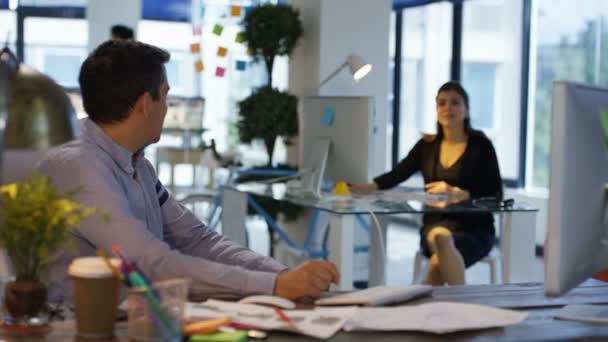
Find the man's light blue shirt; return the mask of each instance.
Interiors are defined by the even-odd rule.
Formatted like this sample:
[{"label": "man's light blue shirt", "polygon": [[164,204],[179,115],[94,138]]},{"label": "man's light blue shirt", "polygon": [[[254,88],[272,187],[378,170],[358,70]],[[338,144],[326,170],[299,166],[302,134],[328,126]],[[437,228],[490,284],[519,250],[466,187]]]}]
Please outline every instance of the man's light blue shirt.
[{"label": "man's light blue shirt", "polygon": [[125,253],[132,258],[151,280],[156,281],[177,277],[185,277],[191,280],[191,292],[198,296],[213,297],[237,297],[253,294],[273,294],[278,271],[286,270],[285,266],[270,258],[261,256],[229,240],[208,228],[187,209],[178,203],[159,181],[151,164],[141,153],[133,153],[113,141],[92,120],[84,119],[81,136],[75,140],[50,150],[38,166],[41,173],[51,176],[54,184],[60,192],[78,189],[74,199],[89,207],[97,208],[100,212],[109,214],[111,220],[107,223],[101,215],[95,215],[83,221],[73,233],[76,251],[62,250],[53,257],[48,278],[51,300],[71,300],[71,281],[67,273],[68,265],[75,256],[94,256],[98,247],[110,252],[112,244],[118,244]]}]

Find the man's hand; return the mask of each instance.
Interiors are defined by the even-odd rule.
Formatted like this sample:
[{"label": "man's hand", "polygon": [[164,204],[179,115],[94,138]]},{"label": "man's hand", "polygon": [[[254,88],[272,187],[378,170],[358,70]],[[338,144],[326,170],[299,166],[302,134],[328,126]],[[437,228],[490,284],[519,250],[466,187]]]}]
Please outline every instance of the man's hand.
[{"label": "man's hand", "polygon": [[327,261],[314,260],[303,263],[292,270],[284,271],[278,275],[275,286],[275,295],[290,299],[298,299],[304,297],[319,297],[325,291],[326,291],[331,283],[338,284],[339,280],[339,274],[334,264]]}]

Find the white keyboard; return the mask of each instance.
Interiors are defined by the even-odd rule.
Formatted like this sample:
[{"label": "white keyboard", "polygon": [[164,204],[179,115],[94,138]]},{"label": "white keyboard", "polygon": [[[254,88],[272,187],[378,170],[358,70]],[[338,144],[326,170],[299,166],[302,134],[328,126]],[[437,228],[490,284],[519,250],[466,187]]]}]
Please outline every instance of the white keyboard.
[{"label": "white keyboard", "polygon": [[432,286],[428,285],[411,285],[409,286],[379,286],[347,293],[327,298],[320,299],[315,301],[315,305],[354,305],[377,306],[407,301],[418,297],[430,294],[432,291]]}]

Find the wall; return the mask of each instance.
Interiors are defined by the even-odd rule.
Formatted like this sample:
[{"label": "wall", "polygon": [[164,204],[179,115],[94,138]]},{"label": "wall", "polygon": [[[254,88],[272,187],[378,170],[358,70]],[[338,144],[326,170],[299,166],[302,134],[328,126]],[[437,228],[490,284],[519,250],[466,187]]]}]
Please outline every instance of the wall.
[{"label": "wall", "polygon": [[[304,36],[291,58],[289,69],[289,91],[300,97],[314,95],[370,95],[375,97],[376,117],[377,129],[374,142],[374,175],[384,171],[388,121],[390,117],[389,112],[389,47],[390,17],[392,9],[390,0],[291,0],[290,4],[299,9],[304,28]],[[358,83],[354,82],[348,71],[344,70],[317,92],[317,85],[345,60],[350,53],[355,53],[374,66],[370,74]]]}]

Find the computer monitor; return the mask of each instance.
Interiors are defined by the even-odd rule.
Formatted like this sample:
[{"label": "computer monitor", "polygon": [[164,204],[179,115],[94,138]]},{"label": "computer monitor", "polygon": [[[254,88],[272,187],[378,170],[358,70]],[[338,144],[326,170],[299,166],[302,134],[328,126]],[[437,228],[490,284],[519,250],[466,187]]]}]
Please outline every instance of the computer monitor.
[{"label": "computer monitor", "polygon": [[608,112],[608,89],[570,82],[558,81],[553,84],[550,187],[548,211],[548,230],[544,248],[545,258],[545,293],[552,296],[560,295],[602,270],[608,268],[608,239],[606,219],[606,185],[608,181]]},{"label": "computer monitor", "polygon": [[[306,161],[308,156],[312,155],[312,149],[318,146],[314,143],[320,139],[327,139],[330,143],[325,169],[324,180],[342,181],[353,183],[368,183],[373,175],[373,162],[374,102],[373,97],[362,96],[352,97],[326,97],[316,96],[302,99],[302,109],[299,117],[300,137],[300,161]],[[306,164],[300,167],[306,169]]]}]

